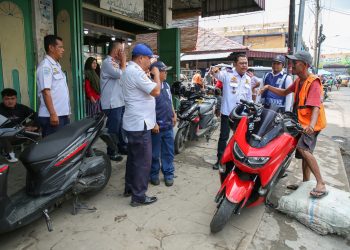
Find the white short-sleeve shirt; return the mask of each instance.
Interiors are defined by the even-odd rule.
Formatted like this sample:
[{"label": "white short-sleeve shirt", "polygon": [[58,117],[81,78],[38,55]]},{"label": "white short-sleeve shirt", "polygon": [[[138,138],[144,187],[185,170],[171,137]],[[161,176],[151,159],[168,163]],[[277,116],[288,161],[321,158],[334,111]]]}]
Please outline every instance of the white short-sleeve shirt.
[{"label": "white short-sleeve shirt", "polygon": [[101,66],[100,84],[101,94],[101,105],[102,109],[111,109],[120,107],[124,106],[124,98],[121,79],[122,74],[122,70],[120,68],[120,63],[116,60],[111,57],[112,56],[108,56],[103,62]]},{"label": "white short-sleeve shirt", "polygon": [[149,95],[156,86],[156,83],[151,80],[140,66],[131,60],[122,76],[124,98],[125,104],[125,112],[123,118],[123,128],[127,131],[143,131],[146,125],[147,130],[153,129],[156,123],[155,100],[153,96]]},{"label": "white short-sleeve shirt", "polygon": [[236,70],[226,69],[214,74],[214,77],[221,81],[223,84],[222,96],[221,113],[228,116],[231,112],[233,108],[237,106],[241,98],[248,101],[252,101],[251,78],[245,74],[242,76],[239,75]]},{"label": "white short-sleeve shirt", "polygon": [[62,70],[61,65],[50,56],[46,55],[39,65],[37,69],[37,79],[38,95],[40,99],[40,105],[38,115],[40,117],[51,117],[45,103],[42,92],[45,89],[50,89],[53,105],[56,112],[57,116],[63,116],[70,115],[71,113],[70,101],[69,92],[67,84],[66,76]]}]

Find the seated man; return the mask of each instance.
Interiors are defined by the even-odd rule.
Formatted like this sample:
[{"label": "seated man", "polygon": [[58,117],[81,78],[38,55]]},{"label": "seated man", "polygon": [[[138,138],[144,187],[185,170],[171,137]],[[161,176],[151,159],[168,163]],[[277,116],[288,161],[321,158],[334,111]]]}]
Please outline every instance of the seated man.
[{"label": "seated man", "polygon": [[[31,115],[31,120],[35,122],[35,112],[30,108],[24,105],[17,103],[17,94],[16,90],[10,88],[6,88],[1,92],[2,98],[2,103],[0,103],[0,114],[8,118],[11,122],[5,125],[8,127],[14,127],[14,126],[22,123],[25,119]],[[15,140],[2,139],[0,142],[0,146],[3,150],[4,155],[6,159],[10,162],[17,162],[18,160],[15,155],[12,144]],[[33,131],[39,129],[35,125],[35,123],[31,123],[25,124],[27,131]]]}]

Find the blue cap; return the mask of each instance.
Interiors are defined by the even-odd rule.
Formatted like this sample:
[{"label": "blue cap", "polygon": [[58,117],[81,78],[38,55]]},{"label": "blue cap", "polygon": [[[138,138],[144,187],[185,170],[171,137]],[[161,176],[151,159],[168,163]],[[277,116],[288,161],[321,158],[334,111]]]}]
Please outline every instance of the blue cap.
[{"label": "blue cap", "polygon": [[142,56],[146,56],[156,58],[159,56],[153,54],[152,49],[145,44],[141,43],[135,46],[132,51],[132,56],[137,56],[141,55]]},{"label": "blue cap", "polygon": [[150,69],[152,70],[153,67],[157,67],[159,70],[160,71],[166,71],[172,69],[172,66],[169,66],[165,65],[162,61],[158,61],[156,62],[152,64],[151,63]]}]

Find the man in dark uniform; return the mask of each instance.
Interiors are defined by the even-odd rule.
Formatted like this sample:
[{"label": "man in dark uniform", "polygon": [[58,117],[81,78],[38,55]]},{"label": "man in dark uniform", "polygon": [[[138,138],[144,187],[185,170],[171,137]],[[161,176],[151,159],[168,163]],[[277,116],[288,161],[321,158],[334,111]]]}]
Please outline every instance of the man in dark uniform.
[{"label": "man in dark uniform", "polygon": [[150,68],[157,67],[160,73],[160,81],[162,82],[160,95],[156,99],[156,127],[152,131],[152,165],[151,169],[150,180],[153,185],[160,185],[159,176],[159,170],[161,169],[164,176],[165,186],[173,186],[174,168],[173,159],[174,161],[174,139],[173,128],[176,124],[176,114],[173,107],[172,101],[172,97],[169,84],[166,81],[167,71],[173,67],[168,67],[163,62],[159,61],[152,64]]}]

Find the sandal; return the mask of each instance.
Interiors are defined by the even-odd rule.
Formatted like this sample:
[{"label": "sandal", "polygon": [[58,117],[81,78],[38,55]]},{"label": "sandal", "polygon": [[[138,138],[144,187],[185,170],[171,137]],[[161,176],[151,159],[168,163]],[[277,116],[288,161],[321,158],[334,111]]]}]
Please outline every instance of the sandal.
[{"label": "sandal", "polygon": [[310,192],[310,196],[313,198],[315,198],[319,199],[324,197],[328,195],[329,192],[327,190],[323,191],[316,190],[315,188]]},{"label": "sandal", "polygon": [[299,185],[297,184],[290,184],[292,185],[287,185],[287,189],[296,190],[298,189]]}]

